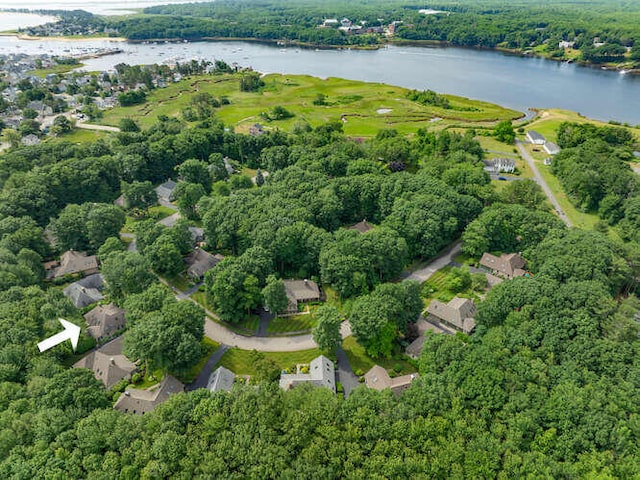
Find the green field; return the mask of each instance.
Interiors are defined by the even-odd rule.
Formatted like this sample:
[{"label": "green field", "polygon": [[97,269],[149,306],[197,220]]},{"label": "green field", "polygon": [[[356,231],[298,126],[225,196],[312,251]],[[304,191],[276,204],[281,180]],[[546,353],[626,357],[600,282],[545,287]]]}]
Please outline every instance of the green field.
[{"label": "green field", "polygon": [[50,68],[42,69],[38,69],[28,72],[29,75],[33,75],[40,78],[44,78],[50,74],[64,74],[69,72],[75,69],[80,68],[85,65],[81,63],[73,65],[59,64],[55,65]]},{"label": "green field", "polygon": [[269,335],[287,334],[293,332],[300,332],[309,331],[316,326],[316,316],[313,314],[297,315],[286,317],[278,317],[271,320],[268,325],[267,331]]},{"label": "green field", "polygon": [[[380,128],[393,128],[402,134],[412,133],[421,128],[432,126],[439,128],[455,124],[463,126],[490,126],[499,120],[519,118],[521,113],[488,103],[445,94],[454,108],[450,109],[421,105],[406,98],[407,89],[376,83],[368,83],[334,78],[322,79],[308,76],[271,74],[264,77],[265,85],[261,92],[240,92],[238,76],[234,75],[194,77],[154,91],[149,95],[147,104],[128,107],[119,107],[105,113],[102,124],[117,126],[120,119],[130,117],[144,127],[154,123],[158,115],[179,116],[182,109],[188,105],[193,95],[199,92],[207,92],[216,97],[226,96],[231,104],[217,109],[217,115],[227,126],[232,126],[239,132],[246,132],[251,125],[257,122],[264,124],[267,129],[278,129],[289,131],[300,118],[315,126],[331,121],[343,121],[345,134],[352,136],[373,136]],[[292,119],[268,122],[259,116],[263,112],[268,112],[277,104],[296,114]],[[314,105],[313,102],[320,93],[326,95],[326,105]],[[429,122],[436,117],[443,120],[435,122]]]},{"label": "green field", "polygon": [[[237,375],[254,375],[256,372],[253,364],[252,351],[233,348],[226,352],[220,361],[220,365],[225,367],[232,371]],[[263,356],[272,360],[282,369],[294,367],[298,364],[307,364],[322,353],[319,349],[313,349],[304,351],[290,352],[279,352],[275,353],[269,352],[262,352]]]}]

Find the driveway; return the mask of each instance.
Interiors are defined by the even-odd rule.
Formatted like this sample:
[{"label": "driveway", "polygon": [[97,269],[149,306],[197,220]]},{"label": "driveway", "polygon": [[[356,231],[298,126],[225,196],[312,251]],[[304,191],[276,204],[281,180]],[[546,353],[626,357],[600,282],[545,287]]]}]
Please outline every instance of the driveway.
[{"label": "driveway", "polygon": [[534,179],[541,187],[552,205],[555,209],[559,217],[568,227],[572,226],[571,222],[559,204],[552,191],[544,179],[540,174],[537,168],[535,161],[526,149],[520,140],[516,139],[516,145],[521,155],[529,165],[534,175]]},{"label": "driveway", "polygon": [[218,349],[212,353],[207,362],[194,382],[188,385],[186,388],[187,391],[190,391],[201,388],[206,388],[208,383],[209,378],[215,367],[222,357],[229,349],[230,347],[226,345],[221,345]]},{"label": "driveway", "polygon": [[448,265],[461,251],[461,242],[459,241],[450,246],[449,248],[441,253],[425,266],[419,268],[410,273],[406,272],[401,276],[402,279],[409,280],[413,280],[422,283],[428,279],[437,271]]},{"label": "driveway", "polygon": [[359,385],[358,377],[354,373],[347,356],[345,352],[341,347],[336,350],[337,364],[337,380],[342,384],[345,398]]}]

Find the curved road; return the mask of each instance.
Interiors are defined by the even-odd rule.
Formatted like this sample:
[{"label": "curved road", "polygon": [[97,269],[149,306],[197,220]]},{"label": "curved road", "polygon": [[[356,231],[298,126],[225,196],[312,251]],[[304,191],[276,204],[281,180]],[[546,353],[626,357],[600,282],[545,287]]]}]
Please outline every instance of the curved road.
[{"label": "curved road", "polygon": [[448,265],[461,251],[461,241],[458,241],[447,248],[446,250],[442,252],[425,266],[418,269],[410,273],[405,273],[401,276],[403,280],[413,280],[422,283],[427,280],[437,271]]},{"label": "curved road", "polygon": [[541,187],[545,193],[553,207],[554,207],[560,219],[570,228],[572,224],[559,204],[553,193],[544,179],[540,174],[533,158],[526,149],[520,140],[516,139],[516,145],[521,155],[529,165],[534,175],[534,179]]}]

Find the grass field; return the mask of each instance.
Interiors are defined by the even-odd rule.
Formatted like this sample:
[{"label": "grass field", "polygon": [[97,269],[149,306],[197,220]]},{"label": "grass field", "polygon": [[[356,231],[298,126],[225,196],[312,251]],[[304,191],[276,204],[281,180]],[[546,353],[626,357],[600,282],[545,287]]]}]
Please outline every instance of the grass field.
[{"label": "grass field", "polygon": [[[556,143],[557,139],[556,132],[559,126],[562,122],[591,123],[597,126],[604,126],[609,124],[605,122],[589,119],[575,112],[557,109],[550,109],[539,112],[539,117],[529,124],[525,130],[534,130],[540,133],[548,139]],[[636,138],[640,138],[640,128],[624,126],[626,128],[630,129]]]},{"label": "grass field", "polygon": [[377,364],[388,370],[393,370],[396,366],[400,367],[399,375],[413,373],[417,371],[413,364],[406,360],[404,356],[394,359],[379,358],[375,360],[368,356],[364,348],[356,341],[354,337],[350,336],[343,340],[342,346],[348,358],[353,371],[357,374],[363,374],[370,370],[373,366]]},{"label": "grass field", "polygon": [[296,315],[288,317],[278,317],[273,319],[269,322],[267,331],[269,335],[274,335],[293,332],[309,331],[315,327],[317,322],[315,314],[308,314],[304,315]]},{"label": "grass field", "polygon": [[[222,358],[219,364],[229,369],[238,375],[253,375],[256,373],[253,362],[252,355],[252,351],[232,348]],[[291,352],[280,352],[276,353],[266,352],[262,352],[262,355],[272,360],[282,369],[293,367],[298,364],[304,364],[308,363],[322,353],[319,349],[312,349],[303,351]]]},{"label": "grass field", "polygon": [[78,128],[74,128],[72,131],[56,138],[67,142],[77,143],[92,142],[105,137],[111,134],[110,132],[99,131],[95,130],[91,130]]},{"label": "grass field", "polygon": [[83,63],[79,63],[74,65],[67,65],[61,64],[55,65],[50,68],[33,70],[27,73],[40,78],[44,78],[50,74],[64,74],[69,72],[75,69],[83,67]]},{"label": "grass field", "polygon": [[[119,107],[105,113],[102,123],[116,126],[121,118],[130,117],[143,126],[148,126],[155,122],[157,115],[178,116],[183,108],[188,105],[193,95],[199,92],[207,92],[217,97],[226,96],[231,104],[217,109],[217,115],[227,126],[232,126],[239,132],[246,132],[253,123],[260,122],[268,129],[278,129],[289,131],[298,120],[303,119],[313,126],[343,119],[345,134],[352,136],[373,136],[380,128],[395,128],[400,134],[407,134],[427,126],[442,127],[453,124],[483,125],[490,126],[498,120],[519,118],[520,113],[493,104],[454,96],[446,95],[454,108],[446,110],[441,108],[421,105],[406,98],[407,89],[376,83],[368,83],[334,78],[322,79],[308,76],[271,74],[264,77],[265,85],[261,92],[239,92],[238,77],[233,75],[195,77],[152,92],[146,104],[128,107]],[[260,117],[260,113],[269,111],[276,105],[281,105],[296,115],[292,118],[280,121],[266,122]],[[321,93],[326,96],[326,105],[314,105],[313,100]],[[437,117],[443,120],[434,123],[429,121]]]}]

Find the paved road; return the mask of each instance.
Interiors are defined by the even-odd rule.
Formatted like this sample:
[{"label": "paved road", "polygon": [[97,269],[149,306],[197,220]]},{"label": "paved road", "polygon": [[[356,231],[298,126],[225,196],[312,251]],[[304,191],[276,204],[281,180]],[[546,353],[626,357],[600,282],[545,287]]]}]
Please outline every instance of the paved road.
[{"label": "paved road", "polygon": [[209,378],[215,367],[222,357],[230,348],[228,345],[221,345],[217,350],[212,353],[207,362],[198,376],[195,381],[187,386],[185,390],[190,391],[201,388],[206,388],[208,383]]},{"label": "paved road", "polygon": [[414,280],[422,283],[431,277],[435,272],[448,265],[461,251],[461,242],[459,241],[452,245],[446,250],[432,260],[429,264],[414,271],[409,274],[407,273],[403,274],[401,278],[408,280]]},{"label": "paved road", "polygon": [[526,160],[534,175],[534,179],[541,187],[545,193],[553,207],[554,207],[559,217],[568,227],[572,226],[571,222],[559,204],[553,193],[544,179],[540,174],[533,158],[526,149],[521,141],[516,139],[516,145],[522,157]]},{"label": "paved road", "polygon": [[358,378],[354,373],[347,356],[345,352],[341,347],[336,350],[337,364],[337,379],[342,384],[345,398],[350,394],[352,390],[359,386]]}]

